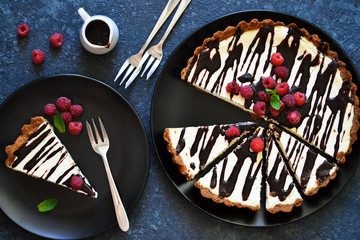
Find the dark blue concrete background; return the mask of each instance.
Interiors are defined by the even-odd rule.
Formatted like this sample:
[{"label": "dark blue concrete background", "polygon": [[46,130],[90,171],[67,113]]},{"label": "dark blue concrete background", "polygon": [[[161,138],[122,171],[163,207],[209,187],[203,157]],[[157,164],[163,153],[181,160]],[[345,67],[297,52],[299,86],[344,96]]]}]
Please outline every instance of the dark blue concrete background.
[{"label": "dark blue concrete background", "polygon": [[[159,68],[149,82],[139,78],[127,91],[117,85],[113,80],[119,68],[127,57],[138,52],[150,32],[167,1],[159,0],[84,1],[80,0],[66,1],[49,0],[39,1],[6,1],[0,1],[0,104],[16,90],[25,84],[38,78],[56,74],[71,73],[84,75],[101,80],[118,90],[134,107],[140,116],[146,129],[150,144],[150,172],[147,185],[141,198],[129,216],[131,227],[128,233],[122,233],[116,226],[93,239],[110,239],[262,239],[294,238],[307,239],[358,239],[360,235],[360,172],[359,168],[344,190],[329,204],[310,216],[290,224],[276,227],[260,229],[243,227],[226,223],[211,217],[199,210],[186,200],[171,183],[163,171],[155,154],[151,139],[150,118],[151,100],[156,81],[167,59],[176,47],[189,35],[198,28],[215,19],[234,12],[256,9],[279,11],[300,17],[323,29],[340,44],[359,70],[360,64],[360,2],[356,0],[327,1],[323,0],[284,0],[193,0],[165,43],[164,50],[164,58]],[[120,30],[120,38],[118,44],[112,52],[101,56],[90,54],[82,48],[79,39],[79,31],[82,21],[77,12],[78,7],[83,7],[91,15],[100,14],[109,16],[116,22]],[[0,239],[42,239],[24,230],[12,222],[0,209]],[[62,49],[55,49],[51,47],[48,40],[50,35],[55,32],[61,32],[65,38]],[[33,64],[31,56],[32,49],[41,48],[46,54],[45,62],[38,66]],[[22,23],[27,23],[31,28],[29,37],[20,40],[17,35],[17,27]],[[153,42],[157,43],[164,30],[163,28]]]}]

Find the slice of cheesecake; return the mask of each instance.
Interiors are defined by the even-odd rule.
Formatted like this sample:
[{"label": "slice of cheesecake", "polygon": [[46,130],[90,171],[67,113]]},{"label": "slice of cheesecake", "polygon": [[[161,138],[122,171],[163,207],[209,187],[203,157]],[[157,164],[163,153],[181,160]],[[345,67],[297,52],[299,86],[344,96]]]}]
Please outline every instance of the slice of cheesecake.
[{"label": "slice of cheesecake", "polygon": [[84,175],[66,148],[61,142],[54,132],[53,128],[47,120],[42,117],[35,117],[31,119],[31,123],[22,127],[22,134],[18,137],[13,145],[7,146],[5,150],[8,156],[5,163],[7,167],[13,170],[18,171],[33,177],[41,179],[92,197],[96,198],[98,194],[90,184],[88,180]]},{"label": "slice of cheesecake", "polygon": [[274,130],[274,136],[280,147],[286,157],[289,164],[301,188],[305,195],[313,195],[317,193],[319,189],[328,185],[329,181],[335,178],[337,173],[338,168],[337,164],[334,163],[327,157],[322,156],[313,149],[310,148],[300,141],[294,137],[272,124],[270,124],[269,127]]},{"label": "slice of cheesecake", "polygon": [[[290,95],[299,92],[305,95],[306,101],[304,105],[287,108],[277,116],[272,115],[269,111],[270,102],[266,104],[266,113],[263,117],[281,125],[311,144],[342,163],[346,160],[344,156],[352,151],[352,145],[356,140],[359,127],[358,119],[360,115],[358,98],[356,95],[357,87],[352,81],[352,76],[343,62],[339,60],[336,52],[330,50],[328,44],[321,41],[317,35],[311,35],[304,29],[300,29],[294,24],[285,25],[281,22],[274,22],[268,19],[261,22],[255,19],[248,23],[243,21],[234,27],[229,27],[222,31],[217,32],[211,37],[204,40],[203,45],[197,48],[188,62],[187,67],[182,70],[181,78],[193,86],[239,107],[254,114],[254,105],[261,100],[259,93],[265,91],[262,80],[270,75],[278,82],[288,83]],[[275,67],[271,62],[271,56],[275,53],[280,53],[284,60],[282,64],[288,70],[288,76],[281,78],[277,77],[275,73]],[[253,97],[245,99],[238,90],[244,86],[250,86],[253,91]],[[294,110],[300,113],[300,121],[295,123],[288,120],[288,114]]]},{"label": "slice of cheesecake", "polygon": [[237,146],[234,150],[216,165],[205,175],[196,182],[195,186],[200,189],[201,195],[218,203],[222,203],[228,206],[235,206],[239,208],[248,208],[253,211],[260,210],[261,183],[262,179],[263,151],[257,152],[252,151],[250,147],[252,140],[256,138],[263,138],[264,129],[260,126],[253,135],[244,139],[241,144]]},{"label": "slice of cheesecake", "polygon": [[240,122],[242,123],[230,124],[190,127],[170,128],[165,129],[163,136],[167,143],[167,150],[171,153],[173,161],[178,164],[180,173],[186,176],[187,180],[191,180],[196,175],[243,136],[252,131],[259,125],[253,122]]},{"label": "slice of cheesecake", "polygon": [[290,175],[283,158],[273,138],[273,132],[269,129],[267,130],[266,145],[266,205],[266,210],[272,213],[283,212],[290,212],[294,206],[298,207],[302,204],[303,200],[295,184],[291,175]]}]

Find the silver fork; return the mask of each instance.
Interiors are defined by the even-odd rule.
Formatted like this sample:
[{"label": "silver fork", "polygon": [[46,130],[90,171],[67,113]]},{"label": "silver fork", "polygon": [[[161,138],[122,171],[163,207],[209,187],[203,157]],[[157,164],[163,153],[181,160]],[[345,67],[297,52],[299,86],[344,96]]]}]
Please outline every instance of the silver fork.
[{"label": "silver fork", "polygon": [[144,44],[141,49],[138,53],[129,57],[124,63],[120,69],[116,77],[115,78],[114,82],[118,79],[120,75],[124,72],[127,67],[129,67],[127,71],[119,84],[120,86],[124,81],[135,68],[135,72],[139,72],[141,68],[139,68],[139,64],[143,54],[146,48],[153,38],[157,32],[161,27],[180,1],[181,0],[169,0],[152,31]]},{"label": "silver fork", "polygon": [[119,194],[114,180],[111,173],[110,167],[108,163],[107,156],[107,152],[109,148],[110,143],[104,126],[99,116],[98,117],[103,138],[103,142],[100,136],[95,123],[92,118],[92,122],[96,137],[97,141],[95,140],[90,124],[86,121],[87,130],[92,148],[97,153],[102,157],[107,175],[110,187],[116,214],[117,219],[120,229],[126,232],[129,228],[129,223],[127,215],[122,202]]},{"label": "silver fork", "polygon": [[161,39],[158,44],[155,45],[149,48],[142,58],[136,71],[132,74],[127,82],[126,81],[125,89],[132,83],[140,71],[143,65],[147,59],[149,59],[146,66],[143,71],[144,72],[140,75],[142,76],[147,70],[151,65],[154,61],[154,63],[148,73],[146,79],[149,79],[151,75],[152,75],[159,65],[162,59],[163,55],[163,49],[162,51],[163,44],[169,34],[182,14],[185,10],[191,1],[192,0],[182,0],[177,10],[166,31]]}]

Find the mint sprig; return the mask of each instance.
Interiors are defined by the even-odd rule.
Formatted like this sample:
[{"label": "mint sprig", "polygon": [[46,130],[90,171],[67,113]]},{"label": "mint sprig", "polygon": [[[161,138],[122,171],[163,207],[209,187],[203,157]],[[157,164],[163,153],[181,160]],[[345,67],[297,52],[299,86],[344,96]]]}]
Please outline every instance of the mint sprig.
[{"label": "mint sprig", "polygon": [[47,212],[52,210],[57,206],[58,202],[58,200],[53,198],[49,199],[47,199],[43,201],[39,204],[37,205],[39,212]]},{"label": "mint sprig", "polygon": [[270,89],[265,89],[265,93],[271,95],[270,100],[270,104],[274,109],[279,110],[281,107],[281,103],[279,95],[278,96],[277,91],[275,88],[274,90]]},{"label": "mint sprig", "polygon": [[57,110],[53,118],[54,122],[54,124],[57,130],[61,133],[65,133],[66,129],[65,124],[61,115]]}]

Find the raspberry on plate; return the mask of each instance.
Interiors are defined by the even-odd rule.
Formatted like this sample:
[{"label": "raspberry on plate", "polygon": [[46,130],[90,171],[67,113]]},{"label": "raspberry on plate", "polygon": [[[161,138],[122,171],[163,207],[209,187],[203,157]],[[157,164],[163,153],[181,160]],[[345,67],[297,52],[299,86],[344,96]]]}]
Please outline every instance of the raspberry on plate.
[{"label": "raspberry on plate", "polygon": [[274,109],[270,104],[269,111],[270,109],[270,114],[274,117],[278,117],[280,113],[280,110],[278,110]]},{"label": "raspberry on plate", "polygon": [[18,28],[17,30],[18,34],[20,37],[24,37],[28,36],[30,29],[28,25],[26,24],[21,24]]},{"label": "raspberry on plate", "polygon": [[260,91],[258,94],[259,100],[262,101],[266,102],[266,103],[270,102],[271,95],[264,92],[265,91]]},{"label": "raspberry on plate", "polygon": [[54,116],[57,110],[55,105],[53,104],[49,104],[51,103],[47,104],[44,108],[44,113],[49,116]]},{"label": "raspberry on plate", "polygon": [[254,104],[253,109],[254,112],[259,116],[263,116],[265,115],[266,107],[266,103],[262,101],[258,101],[258,102]]},{"label": "raspberry on plate", "polygon": [[289,122],[293,125],[295,125],[299,123],[301,119],[301,116],[299,112],[295,110],[290,111],[287,115],[287,118]]},{"label": "raspberry on plate", "polygon": [[238,95],[240,91],[240,87],[238,83],[234,82],[229,82],[226,86],[226,91],[229,93],[231,93],[235,95]]},{"label": "raspberry on plate", "polygon": [[71,104],[71,100],[66,97],[59,97],[56,101],[56,105],[59,110],[62,111],[68,111],[70,108]]},{"label": "raspberry on plate", "polygon": [[230,137],[239,136],[240,134],[240,133],[239,129],[235,126],[232,126],[225,131],[226,136]]},{"label": "raspberry on plate", "polygon": [[256,138],[252,140],[250,144],[250,147],[253,152],[261,152],[264,148],[264,141],[260,138]]},{"label": "raspberry on plate", "polygon": [[71,180],[70,184],[73,189],[76,190],[80,190],[82,187],[84,183],[83,179],[81,177],[74,175],[73,175],[71,179]]},{"label": "raspberry on plate", "polygon": [[276,83],[274,78],[272,77],[267,77],[262,80],[262,84],[265,89],[272,89],[275,85]]},{"label": "raspberry on plate", "polygon": [[61,33],[53,33],[55,34],[51,35],[50,40],[51,45],[55,47],[61,47],[63,43],[63,37]]},{"label": "raspberry on plate", "polygon": [[70,112],[69,111],[65,111],[61,113],[61,115],[65,124],[69,124],[72,120],[72,116]]},{"label": "raspberry on plate", "polygon": [[40,64],[44,61],[45,57],[45,53],[42,51],[38,49],[34,49],[36,50],[33,50],[32,55],[33,60],[35,64]]},{"label": "raspberry on plate", "polygon": [[288,77],[288,69],[284,66],[277,66],[274,70],[275,74],[278,78],[285,79]]},{"label": "raspberry on plate", "polygon": [[282,100],[286,107],[290,108],[294,107],[296,103],[294,95],[290,94],[285,94],[287,95],[283,96]]},{"label": "raspberry on plate", "polygon": [[279,53],[273,53],[271,57],[271,63],[275,66],[279,66],[283,64],[284,60],[281,54]]},{"label": "raspberry on plate", "polygon": [[68,129],[71,135],[79,135],[81,133],[82,129],[82,123],[80,122],[70,122],[68,126]]},{"label": "raspberry on plate", "polygon": [[253,97],[254,93],[253,89],[248,85],[244,85],[246,86],[242,86],[240,89],[240,94],[243,98],[247,99],[251,99]]},{"label": "raspberry on plate", "polygon": [[295,102],[297,106],[303,106],[305,104],[306,98],[305,94],[299,92],[295,92],[297,93],[294,93]]},{"label": "raspberry on plate", "polygon": [[277,84],[275,88],[277,90],[277,94],[282,97],[283,96],[285,96],[289,91],[289,86],[287,82],[281,82]]},{"label": "raspberry on plate", "polygon": [[80,105],[71,105],[70,108],[70,112],[73,117],[78,117],[82,114],[83,110],[83,107]]}]

